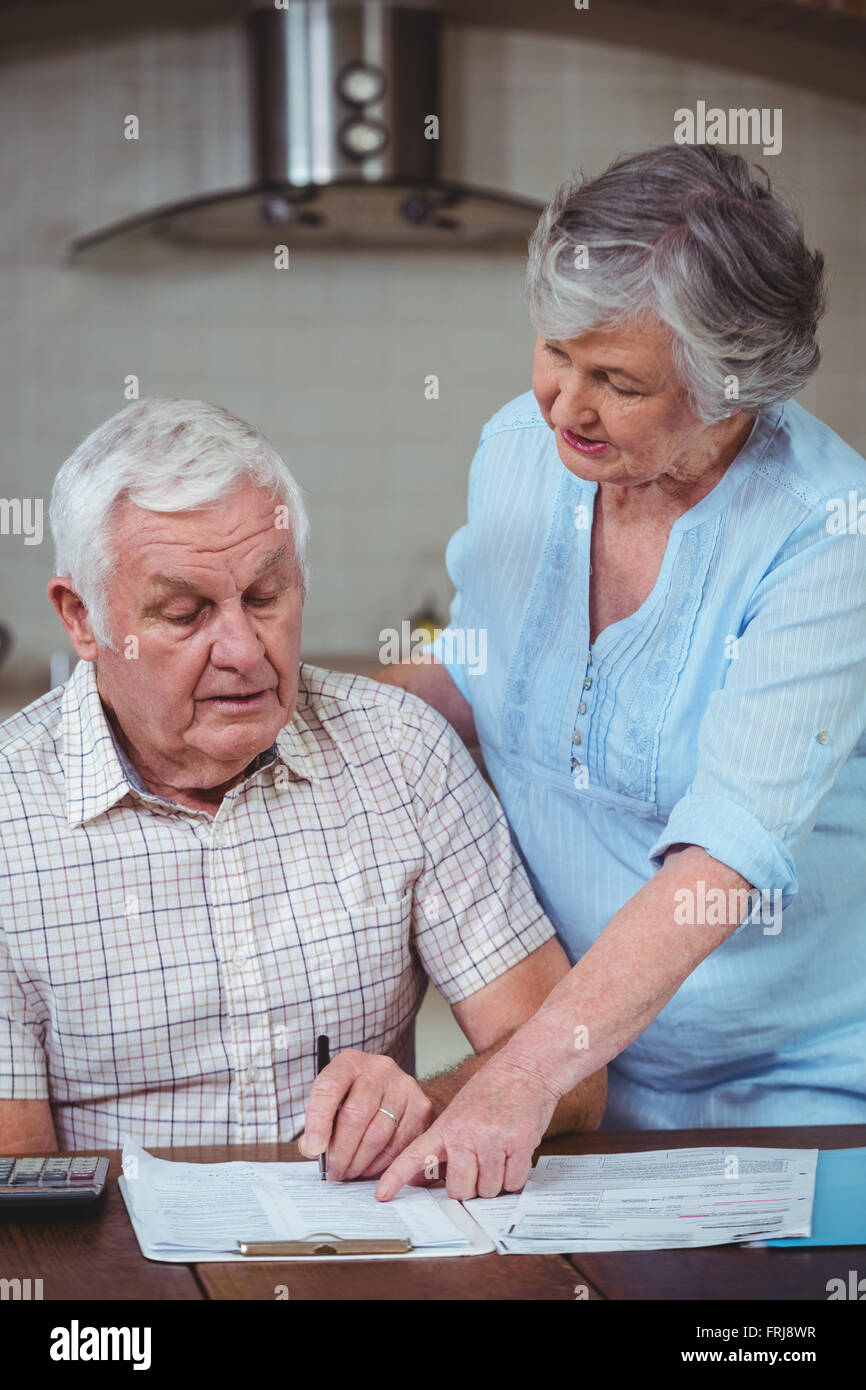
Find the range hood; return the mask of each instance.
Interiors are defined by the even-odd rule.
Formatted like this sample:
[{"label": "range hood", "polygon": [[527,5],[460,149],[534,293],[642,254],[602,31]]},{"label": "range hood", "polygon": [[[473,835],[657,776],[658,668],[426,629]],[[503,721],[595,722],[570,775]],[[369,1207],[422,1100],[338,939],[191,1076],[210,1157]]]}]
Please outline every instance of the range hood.
[{"label": "range hood", "polygon": [[287,8],[255,8],[248,17],[253,146],[249,184],[242,188],[215,192],[156,208],[76,239],[69,248],[72,260],[89,260],[153,238],[212,248],[334,247],[463,248],[474,245],[525,245],[542,209],[540,204],[495,191],[440,180],[435,122],[447,118],[440,105],[441,12],[426,5],[394,5],[372,0],[291,0]]}]

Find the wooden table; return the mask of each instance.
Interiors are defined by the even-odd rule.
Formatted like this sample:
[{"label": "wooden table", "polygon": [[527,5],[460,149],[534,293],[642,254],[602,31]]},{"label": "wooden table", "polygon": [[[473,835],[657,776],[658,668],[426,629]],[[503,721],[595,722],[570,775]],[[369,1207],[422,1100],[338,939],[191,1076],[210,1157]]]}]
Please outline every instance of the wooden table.
[{"label": "wooden table", "polygon": [[[116,1180],[120,1173],[120,1154],[114,1151],[105,1198],[98,1209],[82,1215],[68,1212],[47,1221],[37,1210],[0,1223],[0,1272],[5,1278],[43,1279],[43,1300],[275,1300],[278,1286],[286,1286],[290,1300],[461,1300],[706,1300],[767,1299],[827,1301],[826,1281],[855,1265],[866,1275],[866,1248],[746,1249],[739,1246],[709,1247],[692,1251],[626,1252],[595,1254],[458,1257],[450,1259],[337,1263],[292,1262],[178,1265],[150,1262],[141,1255]],[[601,1153],[712,1145],[832,1148],[866,1146],[866,1126],[799,1127],[723,1130],[601,1132],[569,1135],[544,1143],[540,1153]],[[296,1161],[300,1158],[295,1143],[273,1145],[154,1149],[153,1154],[182,1161],[218,1162],[232,1159]]]}]

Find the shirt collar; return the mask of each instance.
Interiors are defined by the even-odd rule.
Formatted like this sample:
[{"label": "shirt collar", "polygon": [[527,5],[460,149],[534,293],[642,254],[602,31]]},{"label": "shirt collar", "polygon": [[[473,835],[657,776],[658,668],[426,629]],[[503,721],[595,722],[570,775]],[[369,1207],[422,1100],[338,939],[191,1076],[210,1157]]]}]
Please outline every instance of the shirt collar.
[{"label": "shirt collar", "polygon": [[[61,717],[65,767],[67,822],[73,829],[108,810],[132,790],[156,803],[174,804],[149,792],[116,738],[99,696],[95,663],[79,660],[65,687],[61,708]],[[273,745],[258,755],[246,770],[245,776],[250,776],[280,759],[296,777],[315,781],[323,775],[315,766],[316,745],[311,733],[301,727],[296,717],[279,732]]]}]

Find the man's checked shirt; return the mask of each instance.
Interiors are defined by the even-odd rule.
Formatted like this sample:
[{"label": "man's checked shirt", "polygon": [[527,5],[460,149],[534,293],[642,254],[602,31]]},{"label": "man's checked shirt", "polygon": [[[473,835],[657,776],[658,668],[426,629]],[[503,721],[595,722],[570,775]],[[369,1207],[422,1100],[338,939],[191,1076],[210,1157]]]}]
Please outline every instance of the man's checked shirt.
[{"label": "man's checked shirt", "polygon": [[94,665],[80,661],[69,680],[0,726],[0,1099],[50,1099],[59,1145],[71,1149],[118,1146],[122,1131],[149,1145],[240,1143],[293,1138],[299,1132],[315,1071],[315,1038],[326,1032],[333,1054],[348,1048],[388,1054],[410,1073],[414,1070],[414,1022],[429,976],[451,1004],[473,995],[555,934],[532,893],[501,810],[456,734],[437,713],[412,696],[372,680],[301,666],[297,712],[210,816],[149,793],[120,751],[99,698]]}]

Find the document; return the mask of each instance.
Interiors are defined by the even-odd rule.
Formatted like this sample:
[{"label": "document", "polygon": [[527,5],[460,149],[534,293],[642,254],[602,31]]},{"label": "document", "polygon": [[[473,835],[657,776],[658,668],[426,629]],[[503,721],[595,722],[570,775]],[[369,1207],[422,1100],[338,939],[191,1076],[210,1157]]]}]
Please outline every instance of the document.
[{"label": "document", "polygon": [[238,1241],[295,1240],[324,1234],[341,1239],[404,1239],[431,1255],[440,1249],[459,1254],[471,1239],[449,1215],[446,1205],[425,1188],[405,1187],[394,1201],[382,1204],[373,1198],[377,1182],[321,1183],[317,1162],[281,1163],[255,1163],[240,1161],[215,1164],[181,1163],[155,1158],[127,1137],[123,1144],[123,1193],[143,1249],[154,1258],[165,1256],[190,1258],[237,1251]]},{"label": "document", "polygon": [[818,1151],[769,1149],[734,1146],[621,1154],[542,1157],[519,1197],[506,1196],[490,1200],[476,1199],[465,1204],[473,1218],[491,1235],[501,1253],[588,1252],[619,1250],[687,1248],[810,1234]]}]

